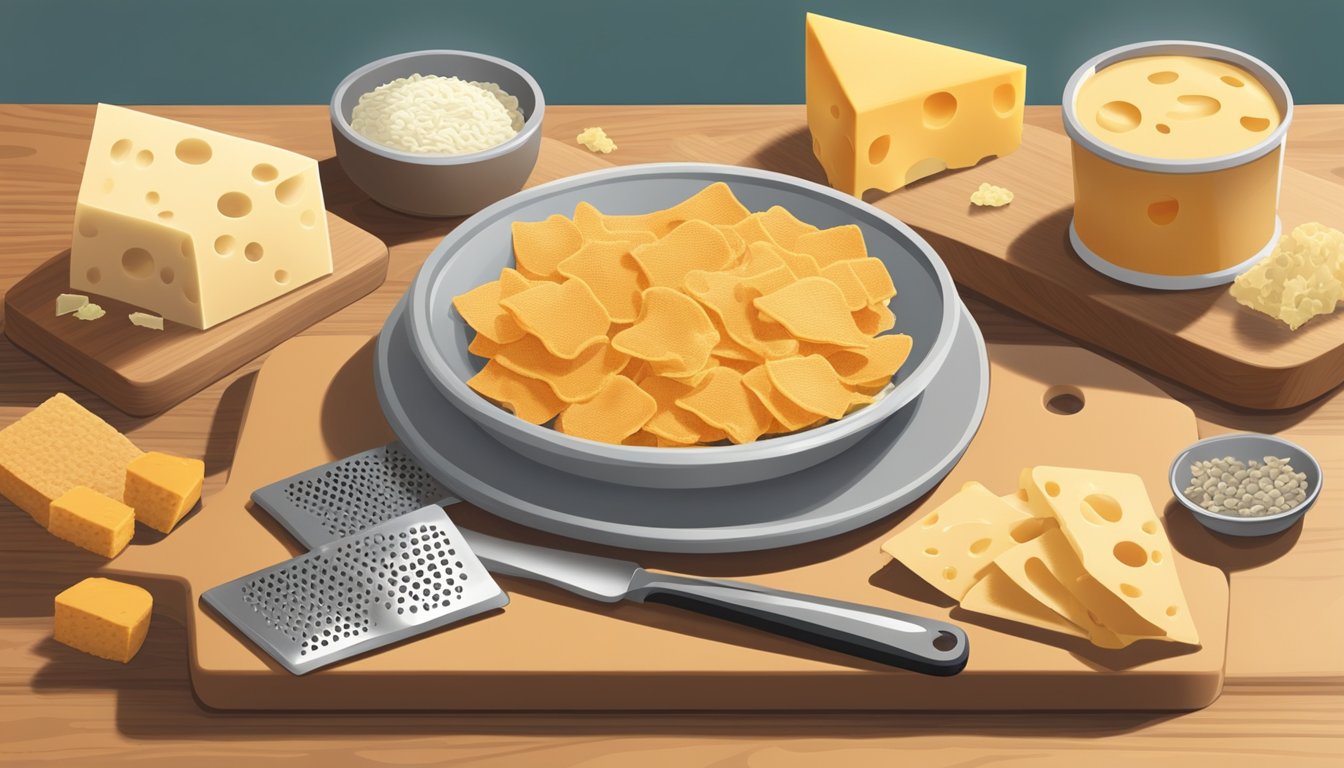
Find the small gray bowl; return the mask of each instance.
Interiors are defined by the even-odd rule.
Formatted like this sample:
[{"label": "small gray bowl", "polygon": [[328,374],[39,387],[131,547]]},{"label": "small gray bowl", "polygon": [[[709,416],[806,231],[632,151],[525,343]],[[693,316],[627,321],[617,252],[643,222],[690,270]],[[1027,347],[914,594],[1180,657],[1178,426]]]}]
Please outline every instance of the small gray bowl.
[{"label": "small gray bowl", "polygon": [[[510,62],[483,54],[453,50],[427,50],[398,54],[369,63],[348,75],[336,88],[330,104],[330,117],[337,158],[354,183],[374,200],[391,209],[416,216],[449,217],[469,215],[521,189],[534,168],[540,145],[545,103],[540,86],[525,70]],[[382,84],[417,73],[496,83],[517,100],[525,121],[521,131],[507,142],[483,151],[459,155],[426,155],[401,151],[378,144],[355,132],[350,125],[352,111],[361,96]]]},{"label": "small gray bowl", "polygon": [[[1293,443],[1275,436],[1253,433],[1237,433],[1207,438],[1195,443],[1176,457],[1170,468],[1170,485],[1176,499],[1193,513],[1194,517],[1207,528],[1226,535],[1244,537],[1272,535],[1288,529],[1302,518],[1318,497],[1322,486],[1323,474],[1319,463],[1308,451]],[[1230,456],[1243,462],[1260,461],[1269,456],[1288,458],[1295,471],[1306,474],[1308,490],[1305,500],[1298,506],[1278,514],[1258,517],[1233,517],[1209,512],[1186,498],[1183,492],[1192,479],[1191,466],[1194,462],[1211,460]]]}]

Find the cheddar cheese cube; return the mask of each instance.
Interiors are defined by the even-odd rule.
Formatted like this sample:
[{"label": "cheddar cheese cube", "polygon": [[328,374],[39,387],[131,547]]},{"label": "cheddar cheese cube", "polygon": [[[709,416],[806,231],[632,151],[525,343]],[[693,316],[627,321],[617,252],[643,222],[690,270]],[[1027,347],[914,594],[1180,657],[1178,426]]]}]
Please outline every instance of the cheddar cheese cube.
[{"label": "cheddar cheese cube", "polygon": [[316,160],[293,152],[112,105],[99,104],[77,202],[71,256],[71,288],[113,298],[198,330],[212,327],[333,272],[325,209]]},{"label": "cheddar cheese cube", "polygon": [[115,500],[121,500],[126,468],[141,452],[132,442],[101,419],[64,394],[57,394],[0,432],[0,493],[46,528],[52,502],[76,486],[84,486]]},{"label": "cheddar cheese cube", "polygon": [[81,651],[101,658],[127,663],[137,654],[143,644],[150,624],[152,597],[147,591],[137,586],[104,578],[88,578],[56,595],[55,599],[54,636],[57,641]]},{"label": "cheddar cheese cube", "polygon": [[96,554],[111,558],[120,553],[133,537],[135,516],[131,507],[85,486],[77,486],[52,502],[49,513],[48,530],[51,534]]},{"label": "cheddar cheese cube", "polygon": [[973,166],[986,157],[1005,155],[1021,144],[1026,68],[1016,63],[809,13],[806,20],[806,111],[815,153],[834,188],[858,197],[871,188],[889,192],[944,169]]},{"label": "cheddar cheese cube", "polygon": [[204,477],[204,464],[201,460],[175,456],[158,452],[147,452],[130,463],[126,472],[124,499],[134,510],[135,518],[140,522],[163,533],[169,533],[175,526],[195,505],[201,496]]}]

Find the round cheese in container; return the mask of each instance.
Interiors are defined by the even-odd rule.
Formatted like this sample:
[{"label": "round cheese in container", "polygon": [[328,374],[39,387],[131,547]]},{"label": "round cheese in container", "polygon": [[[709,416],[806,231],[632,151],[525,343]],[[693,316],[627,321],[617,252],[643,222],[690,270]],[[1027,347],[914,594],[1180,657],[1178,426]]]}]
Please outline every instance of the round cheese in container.
[{"label": "round cheese in container", "polygon": [[1292,117],[1292,97],[1285,83],[1268,65],[1236,49],[1191,41],[1158,41],[1123,46],[1098,55],[1081,66],[1069,80],[1062,99],[1066,130],[1071,139],[1075,200],[1070,236],[1075,251],[1088,265],[1117,280],[1153,289],[1185,290],[1227,283],[1271,251],[1281,231],[1277,208],[1285,136]]}]

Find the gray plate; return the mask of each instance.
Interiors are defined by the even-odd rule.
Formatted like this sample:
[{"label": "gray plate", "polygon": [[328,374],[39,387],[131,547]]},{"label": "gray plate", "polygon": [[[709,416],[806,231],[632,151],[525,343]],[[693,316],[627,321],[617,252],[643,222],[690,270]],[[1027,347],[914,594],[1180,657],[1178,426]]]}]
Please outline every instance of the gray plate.
[{"label": "gray plate", "polygon": [[[949,273],[935,251],[915,232],[895,218],[848,195],[792,176],[732,166],[675,163],[624,167],[578,175],[524,191],[498,203],[459,225],[428,257],[407,294],[407,320],[415,353],[444,397],[502,443],[542,464],[604,482],[668,489],[700,488],[741,484],[793,474],[840,454],[920,394],[942,365],[956,332],[960,303]],[[885,263],[899,292],[891,306],[897,317],[897,331],[913,337],[912,353],[893,380],[895,387],[883,400],[820,428],[743,445],[667,449],[613,445],[572,437],[546,427],[529,424],[486,401],[465,384],[485,363],[466,352],[473,333],[451,305],[453,297],[497,278],[502,267],[514,266],[510,225],[516,221],[538,221],[556,213],[570,215],[579,201],[586,201],[609,213],[645,212],[672,206],[713,182],[726,182],[746,208],[757,212],[779,204],[806,222],[822,228],[853,224],[861,229],[870,254]]]},{"label": "gray plate", "polygon": [[867,437],[836,458],[780,479],[711,489],[654,490],[589,480],[528,460],[499,443],[443,398],[415,356],[406,326],[403,300],[391,315],[378,341],[375,380],[384,413],[400,440],[426,470],[458,495],[487,511],[520,524],[585,541],[652,551],[706,553],[742,552],[802,544],[846,532],[891,514],[931,490],[961,457],[981,423],[989,392],[989,367],[983,338],[971,315],[961,307],[958,331],[947,360],[922,396],[885,421]]}]

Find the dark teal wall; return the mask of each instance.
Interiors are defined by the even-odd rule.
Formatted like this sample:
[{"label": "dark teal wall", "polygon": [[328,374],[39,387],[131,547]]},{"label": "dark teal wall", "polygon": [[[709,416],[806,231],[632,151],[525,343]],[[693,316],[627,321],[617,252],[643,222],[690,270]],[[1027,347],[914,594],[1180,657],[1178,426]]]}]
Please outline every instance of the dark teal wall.
[{"label": "dark teal wall", "polygon": [[390,53],[423,48],[462,48],[495,54],[516,61],[535,75],[552,103],[794,103],[802,101],[803,13],[810,10],[1027,63],[1030,103],[1057,103],[1066,76],[1085,58],[1113,45],[1155,38],[1194,38],[1238,47],[1266,60],[1286,78],[1299,103],[1344,103],[1344,0],[835,0],[829,3],[794,0],[473,0],[0,0],[0,102],[239,103],[321,103],[344,74],[361,64]]}]

